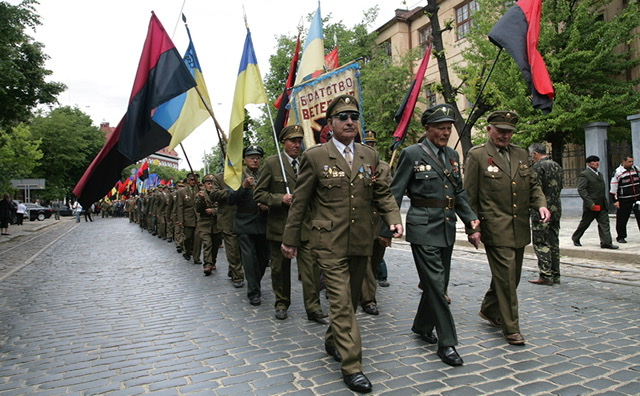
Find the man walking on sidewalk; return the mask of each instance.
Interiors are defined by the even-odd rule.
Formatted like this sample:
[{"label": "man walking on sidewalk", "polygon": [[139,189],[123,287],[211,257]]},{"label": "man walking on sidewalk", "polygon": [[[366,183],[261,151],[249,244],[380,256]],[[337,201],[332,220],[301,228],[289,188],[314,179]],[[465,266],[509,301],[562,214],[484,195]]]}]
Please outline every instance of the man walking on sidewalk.
[{"label": "man walking on sidewalk", "polygon": [[616,169],[615,173],[610,182],[610,191],[614,204],[617,209],[616,218],[617,243],[626,243],[627,232],[626,227],[632,210],[640,230],[640,174],[637,167],[634,166],[634,160],[632,156],[628,155],[624,157],[621,165]]},{"label": "man walking on sidewalk", "polygon": [[612,237],[610,231],[608,200],[605,194],[605,182],[602,173],[598,171],[600,158],[594,155],[586,157],[587,167],[578,177],[577,188],[579,194],[583,201],[583,211],[581,221],[572,236],[572,240],[575,246],[582,246],[580,242],[581,237],[593,221],[597,220],[601,248],[610,249],[618,249],[618,246],[612,244]]}]

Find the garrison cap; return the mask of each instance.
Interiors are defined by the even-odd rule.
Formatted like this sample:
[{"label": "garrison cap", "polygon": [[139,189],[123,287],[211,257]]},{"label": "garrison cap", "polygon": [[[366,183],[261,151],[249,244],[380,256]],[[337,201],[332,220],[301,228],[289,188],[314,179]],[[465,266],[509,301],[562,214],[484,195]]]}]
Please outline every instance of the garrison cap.
[{"label": "garrison cap", "polygon": [[259,146],[255,145],[252,145],[245,147],[243,151],[243,158],[248,156],[251,155],[260,155],[262,158],[264,155],[264,150]]},{"label": "garrison cap", "polygon": [[348,95],[340,95],[333,99],[329,105],[326,112],[326,117],[328,118],[333,116],[341,112],[354,112],[359,113],[359,107],[358,102],[354,96]]},{"label": "garrison cap", "polygon": [[452,105],[446,104],[440,104],[432,107],[428,109],[422,114],[421,121],[423,126],[434,123],[445,122],[455,122],[455,111]]},{"label": "garrison cap", "polygon": [[515,112],[509,111],[495,111],[488,116],[487,120],[489,124],[493,125],[498,128],[502,129],[516,131],[516,125],[519,120],[519,116]]},{"label": "garrison cap", "polygon": [[591,155],[587,157],[586,160],[587,163],[592,162],[599,162],[600,160],[601,159],[597,156],[595,155]]},{"label": "garrison cap", "polygon": [[304,133],[303,128],[299,125],[295,124],[293,125],[289,125],[283,128],[280,133],[280,140],[281,142],[288,139],[291,139],[304,137]]},{"label": "garrison cap", "polygon": [[206,174],[203,179],[203,183],[208,182],[213,182],[214,180],[214,175],[212,174]]},{"label": "garrison cap", "polygon": [[376,133],[374,131],[370,130],[365,132],[364,143],[377,143]]}]

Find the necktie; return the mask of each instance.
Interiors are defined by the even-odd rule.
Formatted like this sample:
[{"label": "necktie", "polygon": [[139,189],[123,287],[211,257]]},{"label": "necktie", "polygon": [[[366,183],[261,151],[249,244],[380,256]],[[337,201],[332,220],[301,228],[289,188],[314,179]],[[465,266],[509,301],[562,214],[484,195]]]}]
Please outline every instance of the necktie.
[{"label": "necktie", "polygon": [[438,156],[441,162],[446,165],[444,150],[445,149],[441,148],[438,151]]},{"label": "necktie", "polygon": [[298,163],[297,165],[297,160],[295,159],[293,159],[291,163],[294,173],[295,174],[297,175],[297,171],[298,171],[297,167]]},{"label": "necktie", "polygon": [[352,156],[350,147],[348,146],[346,146],[344,150],[344,157],[350,168],[352,167],[353,160],[353,156]]},{"label": "necktie", "polygon": [[499,150],[501,156],[505,162],[507,166],[507,170],[508,170],[510,174],[511,170],[511,167],[509,153],[507,149],[505,148],[501,148],[500,151]]}]

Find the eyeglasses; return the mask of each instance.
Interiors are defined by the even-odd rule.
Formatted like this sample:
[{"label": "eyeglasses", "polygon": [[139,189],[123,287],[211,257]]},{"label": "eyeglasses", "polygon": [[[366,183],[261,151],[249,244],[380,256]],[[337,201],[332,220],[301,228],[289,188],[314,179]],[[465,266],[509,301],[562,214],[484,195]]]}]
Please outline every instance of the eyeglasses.
[{"label": "eyeglasses", "polygon": [[358,113],[346,113],[342,112],[335,115],[334,118],[338,117],[340,121],[346,121],[350,118],[353,121],[358,121],[360,117],[360,114]]}]

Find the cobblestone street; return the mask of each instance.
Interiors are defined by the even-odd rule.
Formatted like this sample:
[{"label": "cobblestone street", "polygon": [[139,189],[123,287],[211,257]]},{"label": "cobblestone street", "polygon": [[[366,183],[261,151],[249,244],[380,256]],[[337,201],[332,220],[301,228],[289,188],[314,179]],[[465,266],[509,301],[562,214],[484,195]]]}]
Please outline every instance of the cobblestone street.
[{"label": "cobblestone street", "polygon": [[[150,394],[162,395],[305,394],[312,395],[351,394],[342,381],[338,364],[325,354],[323,346],[324,326],[306,320],[299,282],[293,281],[293,301],[287,321],[275,320],[269,270],[263,280],[263,304],[257,308],[248,304],[245,288],[235,289],[229,280],[223,250],[219,251],[217,270],[211,277],[203,277],[201,266],[185,261],[174,247],[119,217],[77,224],[67,219],[48,228],[58,235],[36,255],[18,257],[8,252],[0,276],[0,395],[127,395]],[[436,348],[421,341],[410,330],[420,294],[409,246],[399,242],[385,254],[391,287],[378,289],[379,316],[357,313],[363,340],[363,370],[373,384],[373,394],[512,395],[635,395],[640,394],[640,287],[633,285],[638,274],[622,279],[629,284],[593,281],[584,268],[564,271],[561,285],[537,286],[525,281],[535,276],[535,262],[527,259],[519,290],[521,327],[528,344],[522,347],[507,345],[501,333],[478,317],[479,305],[491,279],[484,254],[466,249],[455,249],[449,293],[460,342],[457,348],[465,363],[462,367],[447,367],[435,354]],[[17,240],[0,244],[2,250],[8,249]]]}]

